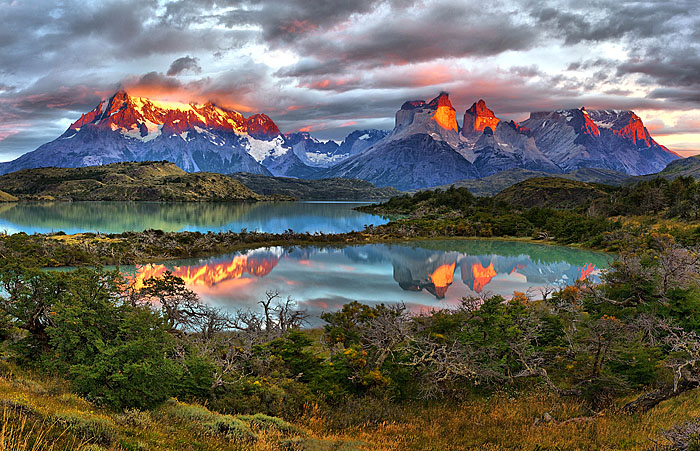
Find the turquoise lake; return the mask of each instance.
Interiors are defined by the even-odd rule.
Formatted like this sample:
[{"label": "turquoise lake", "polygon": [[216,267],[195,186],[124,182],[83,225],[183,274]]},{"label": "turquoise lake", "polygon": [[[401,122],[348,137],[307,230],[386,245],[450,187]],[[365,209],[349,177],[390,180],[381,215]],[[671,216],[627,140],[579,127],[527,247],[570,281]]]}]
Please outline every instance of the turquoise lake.
[{"label": "turquoise lake", "polygon": [[363,229],[366,224],[380,225],[387,222],[383,217],[356,212],[353,208],[368,203],[350,202],[267,202],[245,203],[210,203],[112,202],[23,202],[0,204],[0,232],[48,233],[62,231],[69,234],[87,232],[120,233],[126,231],[142,231],[148,229],[158,229],[166,231],[191,231],[208,232],[231,231],[238,232],[244,228],[251,231],[278,233],[291,229],[297,232],[309,232],[340,233]]}]

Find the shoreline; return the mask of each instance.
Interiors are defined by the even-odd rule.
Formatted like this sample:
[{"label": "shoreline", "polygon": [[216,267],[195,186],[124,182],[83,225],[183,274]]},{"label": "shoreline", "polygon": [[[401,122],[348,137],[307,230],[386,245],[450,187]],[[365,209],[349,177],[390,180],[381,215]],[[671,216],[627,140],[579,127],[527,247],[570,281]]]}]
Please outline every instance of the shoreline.
[{"label": "shoreline", "polygon": [[[398,237],[366,229],[342,234],[321,234],[291,233],[277,234],[250,232],[246,233],[226,232],[163,232],[159,230],[147,230],[140,232],[125,232],[118,234],[86,233],[68,234],[62,233],[24,235],[20,233],[0,237],[0,245],[22,239],[28,242],[26,247],[45,253],[54,250],[75,255],[72,259],[36,259],[36,255],[28,254],[20,256],[39,263],[39,267],[50,268],[89,266],[111,266],[148,264],[192,258],[206,258],[243,251],[275,246],[288,247],[340,247],[377,244],[405,244],[436,241],[491,241],[521,243],[598,252],[608,254],[615,253],[578,244],[564,244],[528,237],[503,236],[499,237],[425,236]],[[184,242],[190,243],[197,240],[204,240],[191,248],[176,245]],[[124,247],[132,252],[123,251]],[[146,249],[152,252],[142,253]]]}]

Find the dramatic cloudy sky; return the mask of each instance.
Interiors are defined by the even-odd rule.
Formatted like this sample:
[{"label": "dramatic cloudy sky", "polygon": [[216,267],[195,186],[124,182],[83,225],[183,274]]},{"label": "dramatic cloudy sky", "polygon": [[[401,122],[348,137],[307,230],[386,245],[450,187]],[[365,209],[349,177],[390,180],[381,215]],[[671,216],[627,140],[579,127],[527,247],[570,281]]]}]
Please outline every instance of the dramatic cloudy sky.
[{"label": "dramatic cloudy sky", "polygon": [[306,129],[323,139],[342,139],[352,128],[392,128],[394,111],[406,100],[431,98],[442,90],[448,91],[459,116],[479,97],[506,119],[525,119],[530,111],[574,107],[634,109],[661,143],[685,155],[700,153],[700,3],[696,0],[627,2],[618,0],[492,0],[488,2],[465,0],[179,0],[72,1],[0,0],[0,161],[9,160],[58,136],[69,124],[121,86],[131,93],[167,100],[211,101],[246,112],[266,112],[284,132]]}]

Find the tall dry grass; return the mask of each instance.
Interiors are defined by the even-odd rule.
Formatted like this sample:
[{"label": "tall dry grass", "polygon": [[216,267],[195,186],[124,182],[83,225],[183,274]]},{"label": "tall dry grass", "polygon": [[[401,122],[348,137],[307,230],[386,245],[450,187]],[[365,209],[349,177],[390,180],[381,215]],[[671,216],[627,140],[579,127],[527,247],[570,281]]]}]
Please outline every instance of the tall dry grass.
[{"label": "tall dry grass", "polygon": [[[337,431],[338,437],[368,443],[368,449],[387,450],[515,450],[642,450],[659,449],[660,432],[673,426],[700,416],[700,392],[694,391],[665,402],[645,414],[624,415],[613,408],[594,416],[581,402],[563,399],[544,393],[535,393],[514,397],[499,395],[458,403],[435,403],[402,410],[398,417],[375,424],[366,424]],[[319,411],[306,417],[304,421],[311,430],[322,435],[329,429],[329,422]]]},{"label": "tall dry grass", "polygon": [[28,415],[11,407],[4,406],[0,421],[0,451],[49,451],[69,449],[80,450],[85,448],[86,444],[67,434],[67,429],[55,423],[48,423],[42,420],[34,420]]}]

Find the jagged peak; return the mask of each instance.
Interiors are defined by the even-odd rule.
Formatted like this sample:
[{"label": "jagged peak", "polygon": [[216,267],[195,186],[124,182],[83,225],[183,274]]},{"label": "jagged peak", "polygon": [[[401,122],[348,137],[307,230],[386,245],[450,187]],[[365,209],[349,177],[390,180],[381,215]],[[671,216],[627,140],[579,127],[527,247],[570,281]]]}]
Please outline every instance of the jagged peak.
[{"label": "jagged peak", "polygon": [[479,101],[473,103],[471,107],[465,111],[464,117],[462,135],[467,136],[482,133],[488,128],[493,132],[499,124],[500,120],[486,105],[486,102],[482,99],[477,100]]},{"label": "jagged peak", "polygon": [[246,119],[246,127],[249,134],[257,138],[268,139],[280,135],[280,131],[276,124],[266,115],[262,113],[259,113],[252,115]]},{"label": "jagged peak", "polygon": [[110,98],[110,100],[117,98],[120,99],[125,99],[130,97],[126,90],[123,88],[119,88]]},{"label": "jagged peak", "polygon": [[489,117],[494,118],[496,117],[493,111],[486,106],[486,102],[482,99],[477,100],[479,101],[473,103],[471,107],[465,111],[473,115],[483,117]]},{"label": "jagged peak", "polygon": [[427,103],[423,100],[414,100],[412,101],[408,101],[404,102],[401,107],[401,110],[410,110],[424,107]]},{"label": "jagged peak", "polygon": [[239,133],[247,133],[256,138],[268,139],[281,133],[270,117],[261,113],[251,115],[247,119],[239,112],[219,106],[211,101],[201,104],[193,102],[188,103],[137,96],[130,96],[122,87],[107,100],[103,100],[91,111],[85,114],[68,128],[76,133],[84,126],[88,125],[118,130],[127,135],[144,140],[152,139],[161,134],[179,134],[197,127],[204,129],[210,128],[227,130]]},{"label": "jagged peak", "polygon": [[449,93],[442,91],[438,96],[431,100],[428,104],[429,107],[435,109],[441,107],[448,107],[454,109],[450,101],[449,97]]}]

